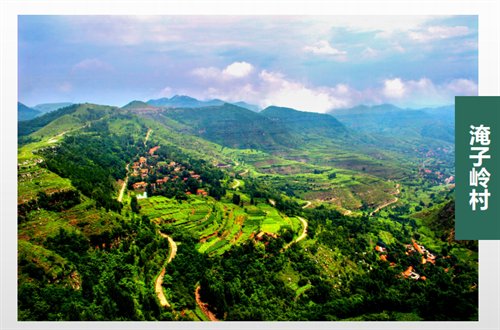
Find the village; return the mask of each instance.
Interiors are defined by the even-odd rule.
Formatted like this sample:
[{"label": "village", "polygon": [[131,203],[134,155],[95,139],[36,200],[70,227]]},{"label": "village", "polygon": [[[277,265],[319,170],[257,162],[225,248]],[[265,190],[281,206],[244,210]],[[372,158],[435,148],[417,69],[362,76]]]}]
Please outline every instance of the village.
[{"label": "village", "polygon": [[136,197],[139,199],[150,197],[155,194],[159,194],[170,186],[174,186],[177,188],[184,186],[184,191],[186,195],[197,194],[195,195],[207,196],[208,192],[201,187],[203,182],[200,175],[189,169],[183,164],[174,161],[166,162],[162,156],[156,153],[161,146],[155,146],[149,150],[146,155],[141,156],[132,163],[130,177],[128,184],[128,188],[136,193]]},{"label": "village", "polygon": [[[405,255],[410,256],[416,253],[422,255],[420,261],[422,265],[429,263],[435,265],[436,261],[436,256],[425,248],[423,245],[419,244],[412,238],[412,243],[405,246],[406,250]],[[415,280],[427,280],[426,276],[422,276],[416,272],[414,266],[410,265],[401,275],[405,278],[409,278]],[[379,253],[379,257],[382,261],[386,262],[390,261],[388,260],[387,248],[381,244],[377,244],[374,249]],[[396,266],[396,263],[390,262],[390,266],[392,267]]]}]

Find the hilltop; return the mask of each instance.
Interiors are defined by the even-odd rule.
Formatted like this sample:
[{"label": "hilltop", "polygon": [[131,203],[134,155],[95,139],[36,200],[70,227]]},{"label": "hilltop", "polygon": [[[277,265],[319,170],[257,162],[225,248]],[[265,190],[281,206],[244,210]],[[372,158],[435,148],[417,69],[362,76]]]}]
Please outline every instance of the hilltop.
[{"label": "hilltop", "polygon": [[41,111],[31,108],[27,106],[22,103],[18,102],[17,108],[18,114],[18,121],[23,121],[30,120],[37,117],[41,115]]}]

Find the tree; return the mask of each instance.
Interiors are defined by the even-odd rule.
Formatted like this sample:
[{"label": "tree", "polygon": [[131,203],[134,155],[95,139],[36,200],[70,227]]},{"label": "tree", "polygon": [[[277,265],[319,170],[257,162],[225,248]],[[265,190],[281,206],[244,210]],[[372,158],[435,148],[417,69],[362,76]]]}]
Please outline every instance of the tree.
[{"label": "tree", "polygon": [[140,209],[140,207],[138,203],[137,198],[136,196],[133,196],[130,203],[131,208],[134,213],[139,213]]},{"label": "tree", "polygon": [[241,196],[238,194],[234,193],[232,199],[233,204],[238,205],[239,205],[241,200]]}]

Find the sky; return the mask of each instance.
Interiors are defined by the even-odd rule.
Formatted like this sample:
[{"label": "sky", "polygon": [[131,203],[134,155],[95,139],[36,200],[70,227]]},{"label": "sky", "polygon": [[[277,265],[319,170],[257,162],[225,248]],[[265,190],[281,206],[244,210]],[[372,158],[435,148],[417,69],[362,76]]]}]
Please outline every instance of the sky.
[{"label": "sky", "polygon": [[362,104],[373,105],[388,103],[408,108],[431,107],[453,104],[455,95],[478,95],[478,16],[18,16],[18,89],[19,101],[29,106],[54,102],[93,103],[122,106],[133,100],[146,100],[177,95],[187,95],[203,100],[216,98],[231,102],[243,101],[263,107],[273,105],[323,113],[334,109],[351,107]]}]

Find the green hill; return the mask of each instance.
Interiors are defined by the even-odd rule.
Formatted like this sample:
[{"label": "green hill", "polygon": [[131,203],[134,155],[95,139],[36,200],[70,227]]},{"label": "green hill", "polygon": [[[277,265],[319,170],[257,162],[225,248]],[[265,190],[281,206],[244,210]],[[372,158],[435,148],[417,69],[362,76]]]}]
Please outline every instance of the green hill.
[{"label": "green hill", "polygon": [[106,115],[110,114],[118,110],[116,107],[97,105],[94,104],[86,103],[84,104],[75,104],[43,115],[32,120],[19,123],[18,128],[18,136],[21,137],[31,134],[29,137],[37,139],[52,137],[67,131],[77,129],[91,121],[99,119]]},{"label": "green hill", "polygon": [[331,137],[347,135],[347,130],[343,124],[342,124],[336,119],[330,115],[311,112],[305,112],[283,107],[270,106],[260,112],[260,114],[266,116],[274,122],[280,125],[283,125],[298,133],[320,134]]},{"label": "green hill", "polygon": [[153,106],[169,108],[197,108],[211,106],[219,106],[224,104],[224,102],[216,99],[207,101],[201,101],[191,97],[183,95],[176,95],[171,98],[150,99],[147,103]]},{"label": "green hill", "polygon": [[415,137],[419,138],[426,137],[436,138],[449,142],[454,142],[454,109],[452,106],[448,107],[417,109],[402,109],[390,104],[385,104],[371,107],[365,106],[360,106],[349,109],[336,110],[330,113],[347,126],[355,130],[369,133],[392,134],[406,138]]},{"label": "green hill", "polygon": [[226,146],[236,148],[259,149],[270,151],[285,147],[292,147],[297,144],[297,139],[290,133],[284,125],[275,123],[266,117],[250,110],[226,103],[220,106],[215,106],[192,109],[170,109],[163,112],[163,115],[191,127],[191,132],[196,135],[216,143]]},{"label": "green hill", "polygon": [[18,121],[25,121],[30,120],[39,116],[41,113],[40,111],[32,108],[28,107],[22,103],[18,102]]},{"label": "green hill", "polygon": [[140,111],[157,110],[158,108],[141,101],[134,100],[122,107],[121,109],[128,110]]}]

